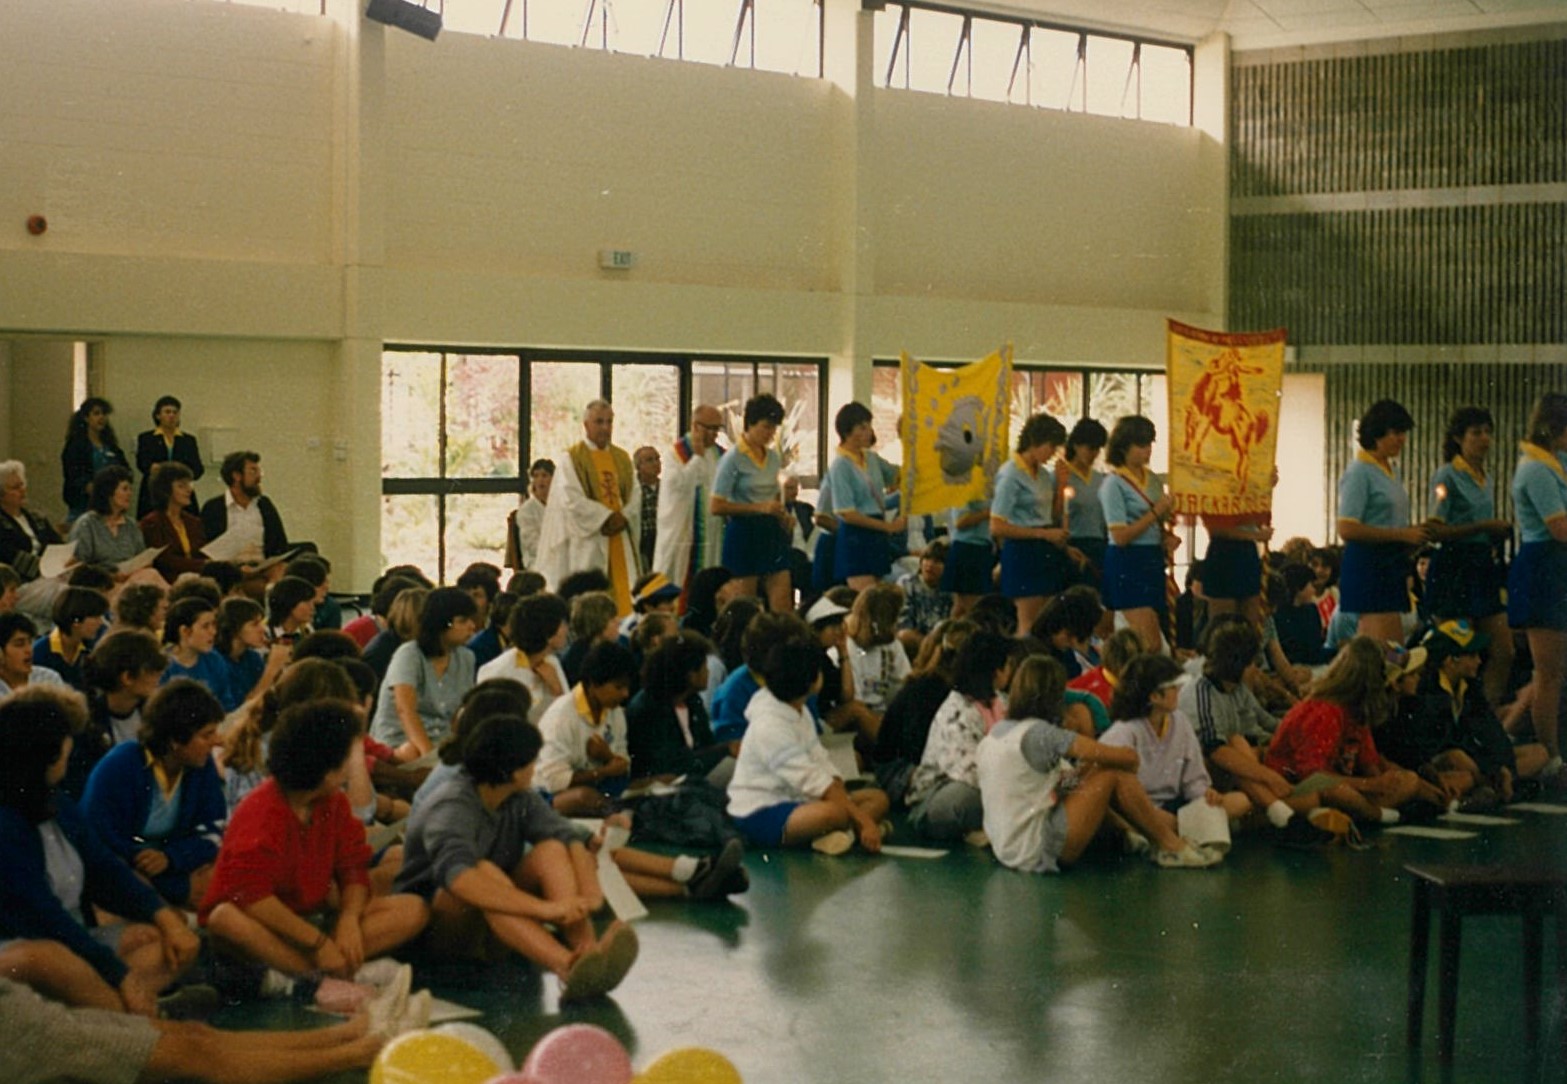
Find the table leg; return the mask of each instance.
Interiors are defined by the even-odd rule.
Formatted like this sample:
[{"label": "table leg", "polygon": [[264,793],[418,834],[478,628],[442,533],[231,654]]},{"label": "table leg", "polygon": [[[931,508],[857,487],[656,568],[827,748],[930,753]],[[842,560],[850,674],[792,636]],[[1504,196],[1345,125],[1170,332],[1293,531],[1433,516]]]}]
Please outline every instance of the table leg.
[{"label": "table leg", "polygon": [[1441,912],[1441,938],[1439,962],[1439,999],[1438,1044],[1439,1059],[1444,1062],[1452,1061],[1455,1034],[1462,918],[1450,901]]},{"label": "table leg", "polygon": [[1421,1040],[1428,958],[1430,901],[1427,887],[1424,882],[1417,880],[1414,884],[1410,939],[1410,954],[1407,1001],[1406,1041],[1409,1046],[1418,1047]]}]

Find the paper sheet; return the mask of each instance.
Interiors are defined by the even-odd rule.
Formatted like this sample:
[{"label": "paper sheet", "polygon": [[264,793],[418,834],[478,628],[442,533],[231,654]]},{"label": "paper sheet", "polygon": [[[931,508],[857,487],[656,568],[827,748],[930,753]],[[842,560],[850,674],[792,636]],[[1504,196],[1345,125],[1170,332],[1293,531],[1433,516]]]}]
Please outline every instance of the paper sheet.
[{"label": "paper sheet", "polygon": [[484,1015],[482,1011],[470,1008],[448,1000],[432,997],[430,1005],[430,1014],[429,1021],[431,1025],[467,1019],[478,1019]]},{"label": "paper sheet", "polygon": [[617,918],[626,923],[646,916],[649,912],[626,881],[618,866],[613,861],[612,852],[624,845],[629,838],[629,830],[619,826],[611,826],[605,829],[605,842],[597,854],[597,872],[600,885],[607,903]]},{"label": "paper sheet", "polygon": [[1519,819],[1481,814],[1468,814],[1455,812],[1443,815],[1439,819],[1445,823],[1481,827],[1515,825],[1521,823]]},{"label": "paper sheet", "polygon": [[1567,805],[1560,805],[1536,802],[1514,803],[1507,808],[1511,810],[1551,815],[1567,815]]},{"label": "paper sheet", "polygon": [[835,773],[847,783],[872,778],[861,773],[853,746],[855,734],[846,733],[829,733],[822,735],[821,740],[831,759]]},{"label": "paper sheet", "polygon": [[1477,833],[1437,827],[1404,825],[1398,825],[1384,830],[1384,834],[1440,840],[1461,840],[1477,838]]},{"label": "paper sheet", "polygon": [[944,857],[949,853],[947,850],[903,845],[884,845],[880,851],[880,855],[895,857],[931,860]]},{"label": "paper sheet", "polygon": [[130,575],[144,568],[150,567],[156,559],[167,547],[151,547],[132,557],[118,563],[116,567],[119,573],[126,575]]},{"label": "paper sheet", "polygon": [[235,561],[248,547],[237,532],[229,531],[215,538],[207,540],[200,551],[210,559],[224,561]]},{"label": "paper sheet", "polygon": [[75,557],[76,543],[48,544],[39,560],[39,576],[44,579],[53,579],[62,575]]}]

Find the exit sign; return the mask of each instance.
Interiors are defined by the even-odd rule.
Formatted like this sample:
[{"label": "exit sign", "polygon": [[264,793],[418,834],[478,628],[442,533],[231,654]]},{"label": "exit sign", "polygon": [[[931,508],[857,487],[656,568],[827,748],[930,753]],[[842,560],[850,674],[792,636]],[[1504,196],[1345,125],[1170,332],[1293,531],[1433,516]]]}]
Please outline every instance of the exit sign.
[{"label": "exit sign", "polygon": [[599,266],[604,269],[613,270],[628,270],[634,267],[636,262],[636,255],[632,250],[603,249],[598,252]]}]

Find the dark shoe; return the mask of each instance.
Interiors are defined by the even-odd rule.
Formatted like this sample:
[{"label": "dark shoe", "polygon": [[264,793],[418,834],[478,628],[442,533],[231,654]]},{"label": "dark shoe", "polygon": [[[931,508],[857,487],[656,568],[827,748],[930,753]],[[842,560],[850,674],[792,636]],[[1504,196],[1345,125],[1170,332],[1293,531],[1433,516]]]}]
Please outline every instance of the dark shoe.
[{"label": "dark shoe", "polygon": [[639,956],[639,939],[631,925],[618,921],[612,922],[600,939],[599,946],[606,959],[604,982],[605,992],[613,991],[623,980]]},{"label": "dark shoe", "polygon": [[720,892],[725,896],[731,896],[746,893],[750,886],[750,882],[747,870],[743,865],[737,867],[725,881]]},{"label": "dark shoe", "polygon": [[1500,797],[1494,789],[1488,786],[1483,786],[1473,791],[1458,805],[1457,812],[1471,814],[1481,814],[1493,812],[1501,805]]},{"label": "dark shoe", "polygon": [[157,1002],[159,1019],[185,1021],[205,1021],[225,1005],[225,998],[215,987],[204,984],[183,986],[160,997]]},{"label": "dark shoe", "polygon": [[724,887],[735,870],[742,867],[744,855],[744,846],[740,839],[736,838],[728,841],[716,855],[704,857],[699,861],[697,869],[687,884],[687,892],[691,898],[702,900],[713,899],[724,895]]},{"label": "dark shoe", "polygon": [[1399,823],[1407,825],[1431,825],[1445,812],[1445,808],[1422,801],[1415,801],[1407,804],[1398,810],[1400,817]]},{"label": "dark shoe", "polygon": [[211,985],[229,1004],[260,999],[265,968],[261,965],[221,955],[214,955],[210,969]]},{"label": "dark shoe", "polygon": [[1277,845],[1296,849],[1318,849],[1332,844],[1336,838],[1335,834],[1314,824],[1303,814],[1296,814],[1282,827],[1275,829],[1272,838]]}]

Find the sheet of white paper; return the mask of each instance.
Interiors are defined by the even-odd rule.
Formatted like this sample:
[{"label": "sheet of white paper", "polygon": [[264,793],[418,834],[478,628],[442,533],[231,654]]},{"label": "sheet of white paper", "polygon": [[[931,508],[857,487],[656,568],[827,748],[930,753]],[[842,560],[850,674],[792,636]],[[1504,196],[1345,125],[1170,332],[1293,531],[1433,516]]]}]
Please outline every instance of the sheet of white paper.
[{"label": "sheet of white paper", "polygon": [[1185,804],[1177,810],[1178,831],[1181,836],[1200,846],[1207,847],[1223,854],[1231,848],[1231,838],[1228,819],[1223,807],[1208,805],[1205,799],[1196,799]]},{"label": "sheet of white paper", "polygon": [[1445,823],[1481,827],[1513,825],[1521,823],[1518,819],[1480,814],[1455,813],[1443,814],[1439,819]]},{"label": "sheet of white paper", "polygon": [[1405,836],[1439,840],[1461,840],[1477,838],[1477,833],[1437,827],[1402,825],[1399,825],[1385,829],[1384,834]]},{"label": "sheet of white paper", "polygon": [[1513,804],[1507,807],[1511,811],[1519,811],[1553,815],[1567,815],[1567,805],[1559,805],[1547,803],[1531,802]]},{"label": "sheet of white paper", "polygon": [[935,859],[944,857],[949,853],[947,850],[903,845],[884,845],[879,853],[886,856],[920,859]]},{"label": "sheet of white paper", "polygon": [[116,567],[121,574],[130,575],[146,567],[150,567],[166,547],[151,547],[132,557],[118,563]]},{"label": "sheet of white paper", "polygon": [[74,543],[47,545],[39,560],[39,576],[44,579],[57,578],[65,572],[69,562],[75,558],[76,548]]},{"label": "sheet of white paper", "polygon": [[482,1011],[470,1008],[448,1000],[432,997],[430,1005],[430,1012],[429,1023],[432,1025],[460,1020],[481,1018],[484,1014]]},{"label": "sheet of white paper", "polygon": [[[597,864],[598,879],[606,901],[616,917],[625,922],[632,922],[650,913],[626,881],[618,866],[613,861],[611,848],[603,847],[598,851]],[[613,828],[609,832],[623,832],[626,830]]]},{"label": "sheet of white paper", "polygon": [[202,547],[201,552],[211,559],[225,561],[233,561],[245,550],[246,545],[240,535],[236,532],[230,531],[209,540]]},{"label": "sheet of white paper", "polygon": [[853,747],[854,733],[828,733],[821,736],[821,740],[829,755],[835,771],[846,783],[866,778],[860,771]]}]

